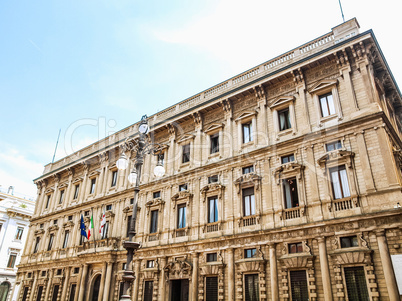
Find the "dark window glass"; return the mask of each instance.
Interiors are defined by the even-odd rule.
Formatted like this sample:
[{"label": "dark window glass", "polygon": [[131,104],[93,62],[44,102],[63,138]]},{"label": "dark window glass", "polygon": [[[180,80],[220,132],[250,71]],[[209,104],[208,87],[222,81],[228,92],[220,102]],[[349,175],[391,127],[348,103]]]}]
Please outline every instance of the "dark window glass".
[{"label": "dark window glass", "polygon": [[89,210],[84,212],[84,216],[89,216],[90,211]]},{"label": "dark window glass", "polygon": [[124,282],[120,282],[119,287],[119,299],[120,301],[122,294],[123,296]]},{"label": "dark window glass", "polygon": [[56,218],[53,222],[54,225],[57,225],[58,221]]},{"label": "dark window glass", "polygon": [[290,120],[289,107],[278,112],[279,124],[279,130],[281,131],[286,130],[291,128],[291,122]]},{"label": "dark window glass", "polygon": [[182,146],[182,163],[186,163],[190,161],[190,144],[187,144]]},{"label": "dark window glass", "polygon": [[110,221],[106,221],[106,222],[104,226],[103,233],[102,237],[103,239],[108,238],[109,222]]},{"label": "dark window glass", "polygon": [[35,244],[34,248],[33,253],[37,253],[39,246],[40,241],[40,237],[38,237],[40,236],[36,237]]},{"label": "dark window glass", "polygon": [[246,274],[244,279],[245,283],[244,282],[245,292],[245,301],[259,301],[259,287],[258,274]]},{"label": "dark window glass", "polygon": [[160,191],[155,192],[153,194],[153,198],[160,198],[161,196]]},{"label": "dark window glass", "polygon": [[29,288],[28,287],[24,287],[24,293],[23,291],[22,301],[27,301],[28,290]]},{"label": "dark window glass", "polygon": [[284,164],[291,162],[295,161],[294,160],[294,155],[292,154],[290,155],[289,155],[281,157],[281,163]]},{"label": "dark window glass", "polygon": [[42,271],[41,274],[42,277],[45,277],[46,275],[46,271]]},{"label": "dark window glass", "polygon": [[303,246],[301,242],[297,243],[292,243],[288,244],[288,246],[289,254],[298,253],[302,253],[303,251]]},{"label": "dark window glass", "polygon": [[50,203],[51,195],[47,195],[46,208],[45,206],[46,210],[48,208]]},{"label": "dark window glass", "polygon": [[295,176],[294,178],[286,179],[283,180],[284,201],[285,201],[285,209],[294,208],[299,206],[298,198],[297,183]]},{"label": "dark window glass", "polygon": [[244,258],[252,258],[256,256],[256,248],[252,248],[250,249],[245,249],[244,252]]},{"label": "dark window glass", "polygon": [[62,269],[57,269],[56,274],[57,275],[61,275],[62,273]]},{"label": "dark window glass", "polygon": [[117,177],[118,171],[113,171],[112,174],[112,178],[111,187],[117,186],[116,185],[117,181]]},{"label": "dark window glass", "polygon": [[357,236],[349,236],[347,237],[341,237],[340,240],[341,244],[341,248],[342,248],[359,247]]},{"label": "dark window glass", "polygon": [[134,204],[134,198],[131,198],[130,200],[130,204]]},{"label": "dark window glass", "polygon": [[149,268],[154,268],[155,264],[154,260],[148,260],[147,263],[146,267]]},{"label": "dark window glass", "polygon": [[18,227],[17,230],[15,237],[16,240],[20,240],[22,239],[23,231],[24,229],[22,227]]},{"label": "dark window glass", "polygon": [[213,223],[218,221],[218,198],[216,197],[212,197],[208,199],[208,223]]},{"label": "dark window glass", "polygon": [[112,210],[112,205],[106,205],[106,211],[108,211]]},{"label": "dark window glass", "polygon": [[177,227],[178,229],[187,227],[186,226],[186,205],[183,204],[178,206],[178,222]]},{"label": "dark window glass", "polygon": [[150,229],[150,233],[155,233],[157,232],[158,222],[158,210],[154,210],[152,211],[151,212],[151,218]]},{"label": "dark window glass", "polygon": [[40,301],[42,296],[43,288],[43,286],[39,286],[38,289],[36,300],[36,301]]},{"label": "dark window glass", "polygon": [[350,193],[347,176],[345,165],[343,165],[338,167],[332,168],[330,170],[331,179],[331,183],[333,191],[333,195],[334,199],[340,199],[348,197],[350,197]]},{"label": "dark window glass", "polygon": [[219,134],[217,133],[212,135],[211,134],[210,139],[211,142],[210,147],[210,153],[213,154],[219,152]]},{"label": "dark window glass", "polygon": [[17,254],[13,253],[11,253],[9,257],[8,263],[7,264],[7,268],[14,268],[16,259],[17,258]]},{"label": "dark window glass", "polygon": [[205,282],[206,300],[211,301],[218,301],[218,277],[206,277]]},{"label": "dark window glass", "polygon": [[187,184],[183,184],[179,185],[179,191],[186,191],[187,189]]},{"label": "dark window glass", "polygon": [[307,281],[306,272],[305,270],[301,270],[299,271],[290,271],[290,280],[292,299],[293,300],[307,301],[309,300],[308,289]]},{"label": "dark window glass", "polygon": [[250,187],[252,188],[247,188],[242,190],[243,202],[243,208],[244,216],[246,216],[255,215],[256,211],[255,204],[254,187]]},{"label": "dark window glass", "polygon": [[72,284],[70,290],[69,301],[74,301],[75,297],[76,289],[76,284]]},{"label": "dark window glass", "polygon": [[60,193],[59,204],[62,204],[64,196],[65,190],[61,190]]},{"label": "dark window glass", "polygon": [[52,297],[52,301],[57,301],[57,297],[59,289],[59,285],[55,285],[53,289]]},{"label": "dark window glass", "polygon": [[218,175],[215,175],[208,177],[208,184],[215,183],[217,183],[219,181],[219,177]]},{"label": "dark window glass", "polygon": [[50,251],[52,248],[52,246],[54,238],[54,234],[50,234],[49,239],[49,241],[47,251]]},{"label": "dark window glass", "polygon": [[326,144],[326,149],[329,153],[329,151],[337,150],[342,148],[342,145],[340,140],[337,141],[329,143]]},{"label": "dark window glass", "polygon": [[79,189],[80,185],[78,184],[79,185],[75,185],[75,188],[74,195],[73,199],[77,199],[79,194]]},{"label": "dark window glass", "polygon": [[68,221],[72,221],[73,219],[73,215],[69,215],[71,216],[68,216]]},{"label": "dark window glass", "polygon": [[130,224],[131,218],[133,216],[129,215],[127,218],[127,226],[126,237],[129,237]]},{"label": "dark window glass", "polygon": [[144,301],[152,301],[153,299],[153,281],[145,281],[144,286]]},{"label": "dark window glass", "polygon": [[348,299],[356,301],[370,301],[369,297],[367,287],[366,279],[364,269],[361,265],[357,267],[345,267],[344,269],[346,286],[347,288]]},{"label": "dark window glass", "polygon": [[96,182],[96,178],[92,178],[94,179],[91,179],[90,194],[96,193],[95,192]]},{"label": "dark window glass", "polygon": [[242,124],[242,133],[243,143],[247,143],[252,141],[253,140],[252,133],[252,123],[250,122],[248,123],[246,123]]},{"label": "dark window glass", "polygon": [[250,166],[245,167],[242,169],[242,173],[245,174],[246,174],[254,172],[254,166],[252,165]]},{"label": "dark window glass", "polygon": [[74,270],[74,274],[78,274],[79,272],[79,267],[75,267]]},{"label": "dark window glass", "polygon": [[63,244],[63,248],[67,248],[69,236],[69,230],[66,230],[65,233]]},{"label": "dark window glass", "polygon": [[332,93],[329,93],[318,97],[319,98],[321,111],[321,115],[322,117],[326,117],[332,115],[336,113],[333,98]]},{"label": "dark window glass", "polygon": [[122,270],[126,270],[126,263],[123,263],[122,266]]},{"label": "dark window glass", "polygon": [[207,262],[216,262],[217,260],[217,253],[211,253],[207,254]]}]

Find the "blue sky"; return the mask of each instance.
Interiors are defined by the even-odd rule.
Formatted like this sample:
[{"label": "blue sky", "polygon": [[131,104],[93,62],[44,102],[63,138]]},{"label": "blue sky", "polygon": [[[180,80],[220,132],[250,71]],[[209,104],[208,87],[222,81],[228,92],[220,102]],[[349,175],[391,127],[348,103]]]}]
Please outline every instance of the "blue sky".
[{"label": "blue sky", "polygon": [[[224,80],[328,32],[342,22],[338,0],[275,1],[259,0],[146,1],[105,0],[35,1],[21,0],[17,1],[0,1],[0,102],[1,106],[0,131],[0,185],[3,190],[12,184],[19,193],[34,196],[37,190],[31,180],[41,175],[44,165],[52,161],[59,128],[61,133],[56,160],[91,143],[138,121],[143,114],[151,115]],[[396,80],[401,84],[402,74],[398,34],[402,27],[397,1],[391,0],[342,0],[345,19],[357,17],[362,30],[373,29]]]}]

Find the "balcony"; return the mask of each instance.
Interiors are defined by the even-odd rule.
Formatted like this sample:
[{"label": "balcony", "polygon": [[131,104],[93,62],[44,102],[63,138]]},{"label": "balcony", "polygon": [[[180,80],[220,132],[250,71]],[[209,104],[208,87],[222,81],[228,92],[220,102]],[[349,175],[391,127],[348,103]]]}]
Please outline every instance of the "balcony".
[{"label": "balcony", "polygon": [[110,251],[117,250],[120,239],[112,237],[111,238],[107,238],[100,240],[87,241],[85,242],[81,245],[77,246],[77,255],[79,255],[87,253],[92,253],[96,251]]},{"label": "balcony", "polygon": [[293,207],[295,208],[284,209],[284,216],[285,220],[293,219],[298,218],[301,216],[300,213],[300,207]]},{"label": "balcony", "polygon": [[346,197],[348,198],[337,199],[333,201],[333,205],[335,209],[336,212],[339,211],[347,210],[352,209],[359,207],[359,203],[357,198]]},{"label": "balcony", "polygon": [[257,219],[255,215],[251,215],[253,216],[247,216],[243,217],[240,221],[240,226],[244,227],[256,225],[257,223]]}]

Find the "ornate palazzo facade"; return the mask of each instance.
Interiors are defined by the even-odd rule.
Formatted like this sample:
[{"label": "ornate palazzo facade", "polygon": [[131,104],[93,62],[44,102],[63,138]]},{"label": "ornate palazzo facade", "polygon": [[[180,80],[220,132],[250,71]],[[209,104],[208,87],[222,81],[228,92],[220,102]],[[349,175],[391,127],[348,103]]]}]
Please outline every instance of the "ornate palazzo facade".
[{"label": "ornate palazzo facade", "polygon": [[[154,157],[146,155],[140,190],[135,239],[143,245],[136,253],[132,264],[136,277],[130,289],[133,300],[379,300],[400,300],[394,264],[401,258],[401,190],[402,186],[401,95],[372,31],[360,32],[358,22],[353,19],[336,27],[329,33],[149,117],[151,128],[148,139],[164,144],[164,166],[167,174],[157,179],[151,172],[157,163]],[[137,139],[137,123],[55,163],[46,165],[44,174],[35,180],[38,187],[37,206],[31,222],[29,237],[18,271],[19,300],[71,300],[119,300],[126,257],[122,242],[127,239],[128,218],[132,215],[133,186],[126,180],[130,168],[123,172],[117,170],[115,163],[119,157],[124,143]],[[93,212],[96,234],[88,241],[80,237],[80,219],[82,213],[87,229]],[[103,210],[106,216],[105,233],[99,236],[99,221]],[[127,151],[128,158],[136,155]]]}]

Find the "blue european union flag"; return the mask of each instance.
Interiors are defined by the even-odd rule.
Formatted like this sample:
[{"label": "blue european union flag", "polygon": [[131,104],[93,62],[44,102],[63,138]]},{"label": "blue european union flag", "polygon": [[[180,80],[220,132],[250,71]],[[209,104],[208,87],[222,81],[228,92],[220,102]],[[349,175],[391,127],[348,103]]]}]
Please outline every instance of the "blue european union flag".
[{"label": "blue european union flag", "polygon": [[80,225],[81,235],[86,237],[87,239],[86,227],[84,221],[82,213],[81,216],[81,221]]}]

